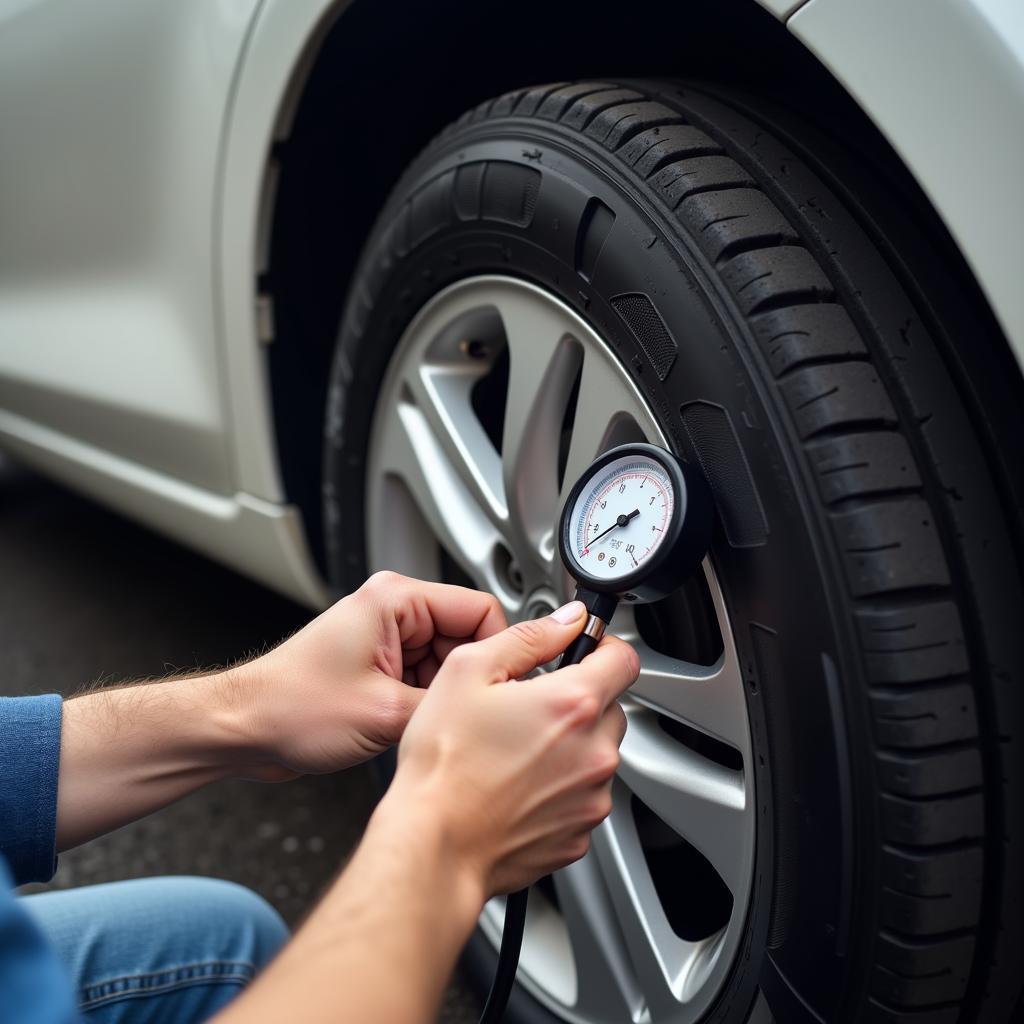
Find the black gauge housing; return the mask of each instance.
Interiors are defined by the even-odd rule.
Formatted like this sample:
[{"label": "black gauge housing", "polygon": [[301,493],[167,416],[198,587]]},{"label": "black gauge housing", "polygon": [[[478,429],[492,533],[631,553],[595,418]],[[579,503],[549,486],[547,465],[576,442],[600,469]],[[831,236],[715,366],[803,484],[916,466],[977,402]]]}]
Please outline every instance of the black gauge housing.
[{"label": "black gauge housing", "polygon": [[[559,547],[562,561],[579,586],[597,594],[611,595],[634,602],[652,602],[663,598],[676,589],[699,565],[709,548],[714,518],[714,505],[709,486],[699,470],[663,448],[645,443],[634,443],[613,448],[596,459],[572,488],[563,507],[559,527]],[[673,511],[663,541],[641,567],[614,580],[601,579],[592,575],[581,566],[573,553],[570,540],[572,514],[579,496],[605,466],[622,457],[643,457],[659,463],[667,473],[674,493]]]}]

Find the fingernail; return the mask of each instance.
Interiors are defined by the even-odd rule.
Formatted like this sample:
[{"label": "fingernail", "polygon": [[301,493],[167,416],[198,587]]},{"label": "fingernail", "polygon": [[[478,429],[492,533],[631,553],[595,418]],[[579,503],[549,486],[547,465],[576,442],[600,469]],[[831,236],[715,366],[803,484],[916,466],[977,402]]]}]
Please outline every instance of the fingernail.
[{"label": "fingernail", "polygon": [[582,601],[574,600],[562,606],[551,613],[551,617],[561,624],[573,624],[585,613],[585,607]]}]

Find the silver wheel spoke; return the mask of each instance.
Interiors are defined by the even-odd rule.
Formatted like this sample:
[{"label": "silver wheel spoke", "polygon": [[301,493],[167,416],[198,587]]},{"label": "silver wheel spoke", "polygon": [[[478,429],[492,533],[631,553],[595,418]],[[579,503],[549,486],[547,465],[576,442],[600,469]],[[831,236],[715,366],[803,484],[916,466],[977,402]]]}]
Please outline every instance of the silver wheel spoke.
[{"label": "silver wheel spoke", "polygon": [[596,858],[627,946],[629,959],[640,983],[644,1003],[653,1022],[670,1018],[679,1005],[676,992],[686,947],[672,931],[663,911],[651,878],[644,866],[644,858],[630,810],[628,793],[618,784],[612,815],[593,833],[591,857]]},{"label": "silver wheel spoke", "polygon": [[624,1021],[636,1019],[643,1005],[643,996],[631,968],[628,946],[601,874],[595,852],[553,875],[561,912],[569,934],[576,971],[576,1000],[574,1008],[577,1013],[588,1018],[605,1016]]},{"label": "silver wheel spoke", "polygon": [[709,563],[705,562],[704,570],[707,576],[724,649],[717,663],[712,666],[697,665],[654,651],[639,638],[632,618],[626,626],[630,633],[628,639],[636,646],[641,659],[641,673],[629,694],[649,707],[678,719],[743,751],[748,748],[749,739],[742,679],[723,599]]},{"label": "silver wheel spoke", "polygon": [[675,740],[660,728],[653,712],[629,702],[626,707],[629,724],[621,749],[622,761],[620,776],[627,786],[653,811],[708,859],[731,892],[738,893],[746,883],[748,848],[746,841],[746,795],[743,773],[719,765]]},{"label": "silver wheel spoke", "polygon": [[506,299],[498,308],[504,324],[509,354],[509,377],[502,445],[504,489],[515,542],[550,575],[555,551],[550,540],[551,527],[558,513],[558,456],[562,425],[580,362],[580,344],[566,335],[566,318],[522,295]]},{"label": "silver wheel spoke", "polygon": [[[494,572],[494,551],[501,538],[491,519],[459,474],[453,473],[447,452],[418,406],[402,401],[384,428],[379,451],[381,469],[402,479],[406,484],[420,511],[439,541],[458,564],[481,588],[492,590],[501,598],[504,592]],[[381,557],[387,559],[387,538],[380,538]],[[383,510],[371,507],[371,515],[380,516]]]},{"label": "silver wheel spoke", "polygon": [[470,368],[430,362],[418,368],[407,380],[410,394],[434,437],[439,453],[446,462],[445,469],[448,474],[455,472],[471,497],[500,530],[506,525],[508,518],[501,472],[501,459],[472,407],[471,400],[472,387],[480,375]]},{"label": "silver wheel spoke", "polygon": [[707,667],[693,664],[659,653],[641,641],[635,644],[641,659],[641,673],[630,691],[632,696],[651,708],[669,715],[742,750],[746,745],[744,734],[746,727],[742,706],[737,706],[736,677],[728,660],[722,657],[715,666]]}]

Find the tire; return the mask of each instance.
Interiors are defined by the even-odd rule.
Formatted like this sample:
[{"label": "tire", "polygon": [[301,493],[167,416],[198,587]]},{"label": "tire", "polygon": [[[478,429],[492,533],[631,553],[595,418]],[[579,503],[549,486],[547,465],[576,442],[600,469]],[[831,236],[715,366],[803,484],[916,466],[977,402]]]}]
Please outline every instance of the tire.
[{"label": "tire", "polygon": [[[512,92],[469,112],[428,147],[398,184],[367,245],[350,294],[331,375],[325,472],[327,542],[334,583],[348,591],[365,578],[366,471],[376,398],[401,335],[420,308],[452,282],[495,273],[529,281],[572,308],[607,341],[656,415],[670,446],[702,467],[716,496],[718,520],[712,554],[743,673],[757,796],[756,858],[743,942],[704,1020],[869,1020],[911,1022],[1010,1021],[1020,1009],[1022,815],[1021,536],[983,408],[986,381],[964,378],[949,335],[960,297],[923,291],[938,274],[912,225],[878,225],[870,183],[855,198],[835,172],[846,160],[802,125],[743,96],[671,83],[623,81],[549,85]],[[520,990],[512,1011],[519,1022],[557,1019]],[[478,938],[470,954],[485,975],[489,947]]]}]

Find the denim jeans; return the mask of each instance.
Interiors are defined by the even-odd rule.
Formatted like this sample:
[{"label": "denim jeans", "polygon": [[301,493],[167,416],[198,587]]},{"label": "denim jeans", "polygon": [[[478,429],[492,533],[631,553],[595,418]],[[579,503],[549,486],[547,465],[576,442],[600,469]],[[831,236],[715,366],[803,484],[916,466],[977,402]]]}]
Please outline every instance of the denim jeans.
[{"label": "denim jeans", "polygon": [[71,975],[85,1024],[197,1024],[210,1018],[233,998],[277,952],[287,938],[288,932],[279,915],[258,895],[233,883],[193,877],[162,877],[99,885],[23,897],[21,902],[59,952]]}]

